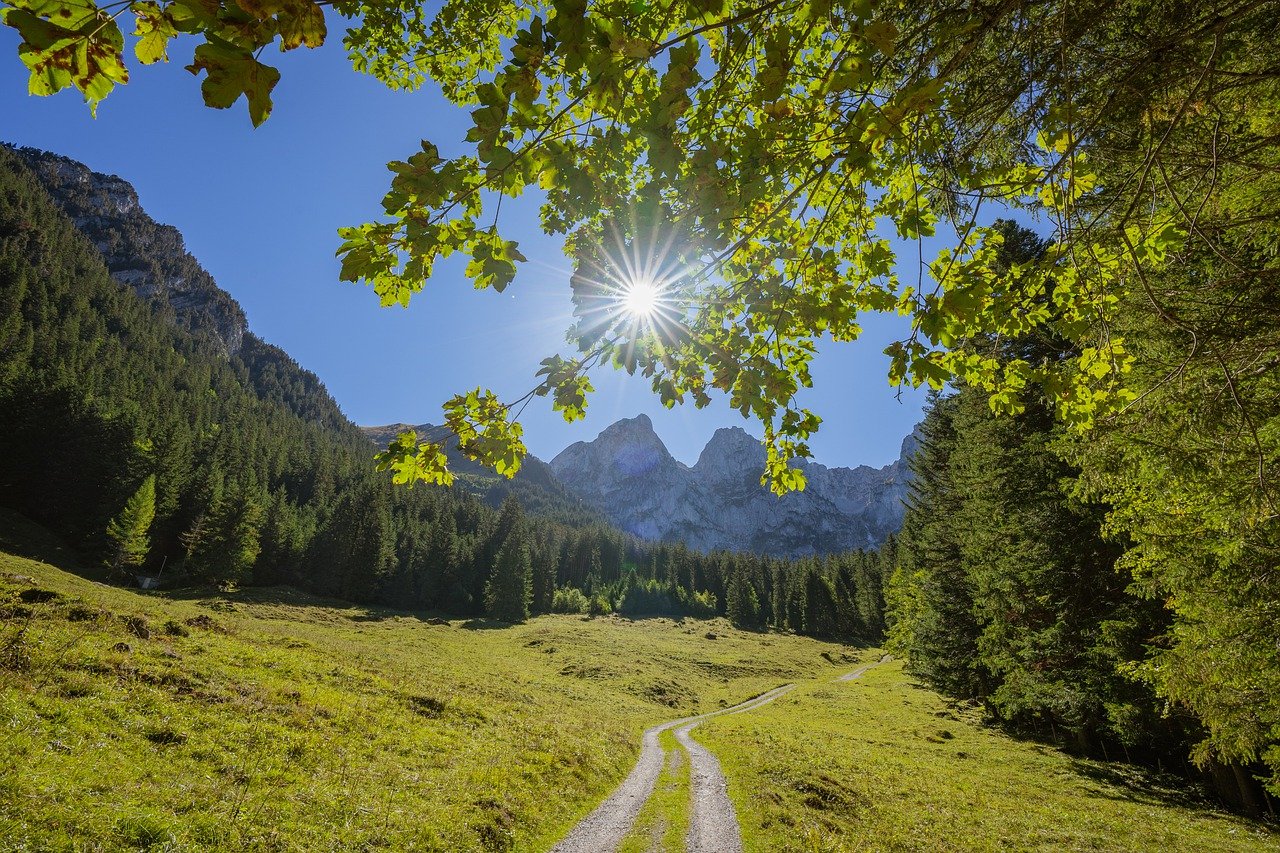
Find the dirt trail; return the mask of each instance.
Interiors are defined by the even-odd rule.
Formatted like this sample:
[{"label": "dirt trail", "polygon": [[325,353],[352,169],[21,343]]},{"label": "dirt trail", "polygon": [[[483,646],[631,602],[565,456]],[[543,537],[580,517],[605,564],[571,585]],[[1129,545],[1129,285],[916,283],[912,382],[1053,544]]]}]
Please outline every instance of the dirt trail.
[{"label": "dirt trail", "polygon": [[865,666],[837,678],[836,681],[842,682],[849,681],[856,679],[870,669],[874,667],[893,660],[892,655],[887,654],[882,656],[880,660],[874,663]]},{"label": "dirt trail", "polygon": [[[690,735],[698,724],[713,717],[749,711],[774,701],[793,689],[796,684],[785,684],[738,705],[701,715],[683,718],[660,724],[644,731],[640,756],[630,774],[598,808],[577,825],[550,853],[613,853],[628,834],[644,804],[652,793],[664,763],[664,753],[658,742],[661,733],[676,727],[675,736],[690,758],[692,809],[686,847],[689,853],[742,853],[741,833],[735,810],[727,794],[727,783],[716,757]],[[886,654],[880,660],[838,677],[837,681],[855,680],[868,670],[893,659]]]},{"label": "dirt trail", "polygon": [[[662,767],[664,756],[658,740],[661,733],[675,727],[689,724],[689,728],[710,717],[749,710],[772,701],[792,689],[795,684],[786,684],[738,705],[706,714],[674,720],[649,728],[643,735],[641,753],[633,770],[619,786],[598,808],[585,818],[560,842],[552,849],[551,853],[604,853],[615,850],[631,829],[641,809],[651,794]],[[698,823],[698,813],[703,807],[696,797],[698,768],[688,743],[705,753],[715,765],[715,771],[723,790],[723,777],[713,756],[703,748],[677,732],[677,736],[690,752],[692,777],[695,781],[694,825]],[[728,808],[734,836],[738,835],[736,817],[725,795],[724,803]],[[742,850],[740,841],[734,850]]]},{"label": "dirt trail", "polygon": [[692,803],[690,823],[686,839],[686,849],[692,853],[740,853],[743,849],[736,812],[727,794],[727,784],[718,761],[711,752],[691,738],[689,733],[699,723],[695,721],[678,729],[674,735],[690,756],[690,778]]}]

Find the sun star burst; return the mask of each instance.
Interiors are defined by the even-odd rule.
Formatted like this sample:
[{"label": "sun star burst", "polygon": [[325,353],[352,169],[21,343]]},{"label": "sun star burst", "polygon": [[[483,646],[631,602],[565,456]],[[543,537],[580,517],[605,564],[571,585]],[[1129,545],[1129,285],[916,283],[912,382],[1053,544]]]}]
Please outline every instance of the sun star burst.
[{"label": "sun star burst", "polygon": [[622,294],[622,304],[625,311],[636,319],[646,319],[651,317],[658,308],[662,295],[661,289],[657,282],[648,278],[640,278],[629,283]]}]

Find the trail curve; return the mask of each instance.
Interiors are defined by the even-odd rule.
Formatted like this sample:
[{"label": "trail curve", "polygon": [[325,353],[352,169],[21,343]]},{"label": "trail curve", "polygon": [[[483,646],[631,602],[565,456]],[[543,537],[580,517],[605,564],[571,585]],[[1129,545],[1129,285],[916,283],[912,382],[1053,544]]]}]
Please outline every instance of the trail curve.
[{"label": "trail curve", "polygon": [[[716,716],[747,711],[773,701],[794,688],[795,684],[786,684],[737,705],[705,714],[672,720],[650,728],[643,733],[640,755],[632,771],[604,802],[573,828],[568,835],[552,848],[551,853],[608,853],[617,849],[632,827],[644,804],[652,793],[663,765],[664,755],[658,739],[661,734],[674,727],[685,726],[676,736],[690,755],[695,795],[693,825],[698,825],[701,805],[697,795],[699,767],[707,768],[706,761],[694,765],[696,748],[714,763],[714,773],[718,778],[723,803],[728,806],[734,837],[738,838],[738,847],[698,848],[708,850],[742,850],[736,817],[724,791],[724,779],[714,755],[687,737],[687,730],[704,720]],[[708,778],[706,785],[715,786],[715,778]],[[714,795],[707,795],[709,804],[715,801]]]},{"label": "trail curve", "polygon": [[[741,833],[735,809],[727,794],[727,783],[717,757],[691,737],[692,730],[703,721],[719,716],[746,712],[775,701],[797,686],[789,682],[735,706],[704,714],[668,721],[647,729],[643,734],[640,755],[632,771],[601,805],[579,823],[549,853],[613,853],[629,833],[645,803],[651,795],[664,763],[664,753],[658,738],[665,731],[676,728],[675,737],[689,756],[692,807],[686,846],[688,853],[743,853]],[[856,680],[870,669],[893,659],[885,654],[881,659],[838,677],[837,682]]]}]

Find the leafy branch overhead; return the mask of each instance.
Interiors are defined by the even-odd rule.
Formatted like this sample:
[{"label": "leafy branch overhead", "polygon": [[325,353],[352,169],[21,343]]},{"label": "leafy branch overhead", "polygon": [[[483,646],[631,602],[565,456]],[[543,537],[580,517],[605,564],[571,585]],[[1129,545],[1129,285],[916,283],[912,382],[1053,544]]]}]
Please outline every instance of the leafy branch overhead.
[{"label": "leafy branch overhead", "polygon": [[169,60],[170,43],[180,36],[201,36],[204,41],[195,48],[194,62],[186,67],[193,74],[206,73],[201,92],[208,107],[228,108],[244,95],[253,125],[258,126],[271,114],[271,93],[280,77],[278,70],[258,60],[260,50],[277,42],[281,51],[322,45],[328,33],[322,5],[311,0],[243,0],[239,4],[207,0],[116,2],[100,6],[88,0],[6,0],[0,7],[4,23],[17,30],[23,40],[18,53],[30,72],[29,91],[46,96],[73,85],[94,109],[117,85],[129,82],[124,37],[117,20],[127,11],[134,22],[134,56],[143,65]]},{"label": "leafy branch overhead", "polygon": [[[708,405],[716,391],[764,427],[769,454],[764,479],[781,492],[805,485],[795,462],[821,419],[798,404],[819,339],[856,340],[863,312],[897,313],[910,320],[910,333],[887,349],[890,381],[939,388],[953,380],[986,390],[996,411],[1019,413],[1028,388],[1043,389],[1064,421],[1082,430],[1129,404],[1130,346],[1112,330],[1119,304],[1201,233],[1176,184],[1209,186],[1215,164],[1189,154],[1271,74],[1251,42],[1261,13],[1251,2],[1153,12],[1140,3],[1020,2],[892,4],[861,0],[687,0],[666,4],[618,0],[447,0],[437,7],[397,0],[387,3],[336,2],[328,10],[349,22],[344,43],[355,68],[400,89],[432,81],[470,114],[469,154],[446,159],[430,140],[391,168],[382,219],[341,230],[342,279],[371,285],[383,305],[408,305],[441,259],[460,252],[476,288],[509,287],[524,256],[502,226],[500,200],[534,190],[543,193],[542,226],[562,236],[574,264],[577,358],[545,363],[537,395],[549,395],[568,419],[582,415],[591,389],[584,371],[603,360],[646,377],[665,404]],[[178,36],[202,37],[189,70],[204,74],[205,103],[225,108],[245,94],[255,125],[267,117],[277,72],[260,61],[262,47],[315,47],[327,37],[323,8],[308,0],[131,2],[101,8],[78,0],[6,1],[3,19],[21,33],[35,93],[76,85],[94,105],[127,76],[117,15],[133,13],[139,62],[164,60]],[[508,406],[483,393],[451,401],[464,453],[510,474],[523,450]],[[666,298],[662,323],[638,323],[607,308],[626,284],[628,261],[645,252],[663,270]],[[1052,232],[1050,250],[1023,264],[997,263],[1001,235],[989,223],[1012,210],[1037,218]],[[975,342],[1044,334],[1072,344],[1060,358],[991,358]],[[404,478],[443,479],[432,452],[406,442],[383,457]],[[1245,121],[1230,144],[1241,152],[1270,132]],[[1236,88],[1212,89],[1207,68],[1228,68]],[[951,245],[925,253],[931,238]]]}]

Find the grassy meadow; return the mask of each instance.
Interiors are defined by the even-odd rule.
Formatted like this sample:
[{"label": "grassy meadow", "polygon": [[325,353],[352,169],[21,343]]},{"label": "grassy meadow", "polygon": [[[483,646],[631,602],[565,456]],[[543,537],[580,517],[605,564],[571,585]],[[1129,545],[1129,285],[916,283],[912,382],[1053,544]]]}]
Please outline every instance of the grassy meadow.
[{"label": "grassy meadow", "polygon": [[642,730],[655,722],[739,702],[787,681],[839,674],[866,653],[812,639],[736,631],[725,623],[543,617],[515,628],[460,621],[432,625],[425,616],[316,600],[283,587],[230,593],[144,593],[105,586],[40,562],[3,554],[0,573],[0,849],[535,850],[547,848],[609,793],[634,763]]},{"label": "grassy meadow", "polygon": [[[721,758],[748,851],[958,850],[1280,850],[1280,838],[1139,771],[1072,758],[1052,748],[1008,738],[965,709],[913,684],[897,662],[875,667],[853,682],[834,681],[880,653],[790,635],[743,633],[723,622],[548,616],[514,627],[369,608],[312,598],[287,588],[146,593],[108,586],[37,560],[0,552],[0,850],[317,850],[544,851],[598,804],[632,767],[644,727],[734,704],[788,681],[801,685],[771,705],[703,722],[693,734]],[[681,850],[689,822],[689,766],[669,730],[663,774],[622,849],[626,853]],[[66,562],[66,549],[37,531],[0,526],[0,548]]]},{"label": "grassy meadow", "polygon": [[855,681],[814,680],[752,713],[711,718],[694,732],[721,759],[748,851],[1116,851],[1280,851],[1280,836],[1257,824],[1224,813],[1185,789],[1182,781],[1140,771],[1130,766],[1077,759],[1051,747],[1014,739],[982,723],[980,711],[967,709],[915,684],[896,661],[872,668]]}]

